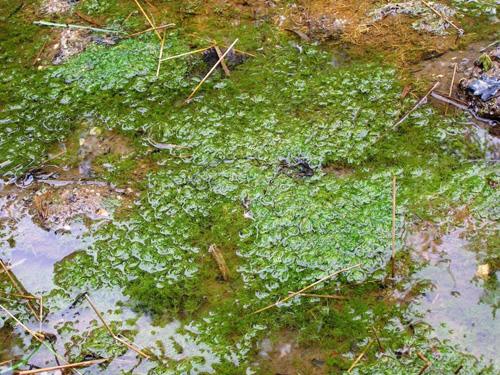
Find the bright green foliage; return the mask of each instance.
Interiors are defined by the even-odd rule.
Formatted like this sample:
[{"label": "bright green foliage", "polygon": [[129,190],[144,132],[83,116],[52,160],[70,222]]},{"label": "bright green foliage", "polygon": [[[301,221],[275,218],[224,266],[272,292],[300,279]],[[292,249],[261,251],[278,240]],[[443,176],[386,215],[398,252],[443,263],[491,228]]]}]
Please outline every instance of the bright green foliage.
[{"label": "bright green foliage", "polygon": [[[328,363],[336,371],[346,370],[352,361],[347,353],[362,348],[362,342],[350,348],[353,337],[365,337],[371,324],[387,327],[380,335],[394,338],[387,350],[396,351],[408,343],[428,353],[430,347],[401,328],[406,308],[382,301],[380,286],[354,288],[340,306],[324,300],[297,298],[256,316],[244,317],[329,274],[359,262],[362,266],[310,291],[319,291],[351,282],[384,278],[390,253],[392,174],[398,176],[397,253],[404,260],[402,235],[405,225],[417,216],[438,221],[451,206],[467,205],[475,219],[498,220],[499,192],[487,180],[500,178],[496,169],[468,162],[466,158],[476,158],[482,150],[463,139],[466,129],[463,119],[444,118],[430,107],[422,107],[380,141],[373,143],[414,104],[399,97],[402,86],[395,69],[378,61],[367,64],[354,61],[338,67],[337,55],[313,45],[299,45],[277,36],[252,59],[233,69],[231,79],[224,79],[218,71],[206,82],[190,104],[182,103],[209,68],[195,56],[162,63],[160,77],[156,78],[159,42],[154,34],[118,42],[117,46],[94,46],[61,66],[39,70],[17,68],[10,52],[2,50],[1,61],[7,68],[0,71],[0,161],[11,160],[0,172],[8,177],[10,168],[19,164],[18,173],[44,157],[55,141],[61,141],[83,122],[122,132],[136,140],[137,154],[157,163],[142,183],[147,189],[118,220],[93,231],[94,244],[55,265],[57,289],[53,290],[47,306],[57,311],[83,290],[92,293],[114,291],[127,309],[127,321],[117,312],[110,319],[118,328],[131,330],[157,357],[147,370],[150,374],[213,373],[238,375],[260,370],[253,362],[259,341],[283,328],[299,331],[301,340],[315,342],[326,350],[338,349],[339,356]],[[66,343],[71,359],[77,359],[83,347],[105,356],[122,354],[119,347],[94,326],[81,333],[68,324],[59,326],[61,333],[73,334],[73,343]],[[372,352],[357,373],[415,373],[419,362],[412,357],[409,367],[391,357],[376,361]],[[222,283],[215,263],[207,248],[216,243],[222,250],[235,280],[231,283]],[[163,56],[187,52],[189,37],[170,32]],[[438,365],[450,372],[459,357],[448,345],[438,344],[442,356],[451,359]],[[148,143],[148,132],[155,141],[183,145],[190,149],[154,150]],[[336,176],[324,168],[332,163],[352,172],[348,177]],[[99,10],[93,0],[79,4],[90,14]],[[116,169],[117,173],[139,161],[125,160]],[[151,313],[154,324],[146,320],[147,329],[136,322]],[[111,1],[100,2],[105,8],[114,6]]]},{"label": "bright green foliage", "polygon": [[461,12],[466,15],[471,16],[478,16],[485,15],[489,16],[493,18],[497,15],[500,4],[500,0],[480,0],[476,1],[462,0],[452,0],[452,4]]}]

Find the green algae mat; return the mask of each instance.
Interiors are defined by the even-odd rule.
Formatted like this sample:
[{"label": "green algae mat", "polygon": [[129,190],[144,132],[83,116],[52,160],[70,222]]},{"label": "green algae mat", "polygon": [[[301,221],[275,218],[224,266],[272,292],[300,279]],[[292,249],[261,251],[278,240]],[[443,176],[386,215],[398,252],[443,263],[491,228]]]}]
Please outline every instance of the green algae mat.
[{"label": "green algae mat", "polygon": [[[498,374],[500,364],[493,350],[481,350],[482,340],[499,345],[498,328],[500,246],[498,236],[500,170],[497,164],[485,162],[485,131],[471,125],[465,114],[447,115],[430,104],[422,105],[395,129],[379,140],[434,83],[417,81],[415,96],[400,96],[408,80],[407,71],[374,51],[367,57],[350,57],[347,51],[317,42],[307,43],[282,32],[269,22],[240,24],[229,28],[226,21],[207,23],[207,31],[228,43],[240,37],[237,47],[255,55],[231,67],[230,79],[217,70],[188,104],[184,101],[210,68],[197,54],[163,62],[156,76],[161,43],[153,32],[109,43],[90,43],[85,50],[57,65],[33,63],[43,44],[57,32],[31,24],[34,5],[18,10],[15,4],[0,2],[6,9],[0,21],[0,175],[0,257],[13,270],[1,273],[2,306],[70,363],[105,358],[105,362],[77,370],[87,374],[345,374],[377,333],[381,340],[373,344],[350,374],[418,374],[426,364],[422,357],[432,364],[425,372],[477,374]],[[127,143],[126,153],[104,152],[92,160],[91,178],[125,195],[102,201],[111,218],[93,221],[78,215],[58,226],[45,225],[35,199],[49,191],[36,180],[53,178],[78,168],[85,132],[104,142],[106,134],[116,134]],[[473,285],[481,299],[447,300],[440,308],[465,318],[474,334],[467,335],[467,326],[432,320],[422,307],[441,301],[435,291],[447,269],[413,255],[425,251],[410,243],[407,236],[433,226],[446,235],[464,227],[464,241],[456,255],[470,266],[459,279],[453,298],[461,298],[457,288]],[[57,366],[52,354],[3,311],[0,315],[0,373],[8,373],[21,361],[41,367]],[[135,4],[121,8],[112,2],[87,0],[76,4],[79,10],[94,17],[112,13],[107,22],[117,30]],[[172,56],[211,44],[194,38],[188,28],[166,30],[163,57]],[[448,4],[464,19],[489,22],[498,4],[452,1]],[[390,282],[393,176],[397,177],[396,236],[396,278]],[[12,282],[12,277],[24,293],[43,298],[43,322],[39,324]],[[331,274],[361,264],[257,315],[251,313],[277,302]],[[232,279],[225,282],[209,249],[214,243],[221,251]],[[138,351],[113,338],[82,294],[87,293],[114,334]],[[470,273],[478,263],[490,267],[485,279]],[[52,174],[37,166],[56,155]],[[138,15],[130,26],[146,28]],[[54,21],[64,20],[65,14],[53,16]],[[39,299],[30,303],[38,310]]]}]

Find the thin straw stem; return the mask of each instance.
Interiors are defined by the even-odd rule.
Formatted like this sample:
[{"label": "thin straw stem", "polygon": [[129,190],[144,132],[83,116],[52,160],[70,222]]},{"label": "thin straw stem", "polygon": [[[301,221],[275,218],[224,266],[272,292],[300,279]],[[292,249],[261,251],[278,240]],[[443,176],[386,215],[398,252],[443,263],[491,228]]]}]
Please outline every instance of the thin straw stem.
[{"label": "thin straw stem", "polygon": [[396,177],[394,174],[393,178],[393,182],[392,205],[392,242],[391,265],[391,276],[394,280],[395,274],[395,258],[396,236]]},{"label": "thin straw stem", "polygon": [[238,37],[225,52],[219,59],[209,72],[206,75],[202,80],[196,87],[190,95],[186,100],[185,103],[189,102],[198,90],[208,78],[215,70],[220,63],[231,50],[236,43],[238,42]]},{"label": "thin straw stem", "polygon": [[372,339],[365,348],[348,370],[347,372],[350,373],[353,368],[358,364],[375,341],[375,338],[372,338]]},{"label": "thin straw stem", "polygon": [[159,56],[157,69],[156,76],[157,78],[159,75],[159,73],[161,65],[164,46],[165,42],[166,34],[166,30],[165,28],[162,40],[161,45]]},{"label": "thin straw stem", "polygon": [[28,375],[58,370],[71,369],[77,367],[84,367],[93,365],[108,361],[110,360],[108,359],[96,359],[98,360],[94,360],[64,365],[44,368],[34,369],[32,370],[22,371],[18,374],[23,375]]},{"label": "thin straw stem", "polygon": [[[38,337],[37,334],[32,331],[28,328],[13,315],[13,314],[0,304],[0,309],[1,309],[6,312],[9,316],[11,318],[19,325],[28,333],[44,346],[48,348],[50,352],[54,354],[57,358],[61,359],[64,363],[69,364],[65,359],[58,354],[43,340]],[[72,370],[74,371],[81,375],[81,374],[78,370],[74,369]]]},{"label": "thin straw stem", "polygon": [[[156,27],[144,10],[138,1],[139,0],[134,0],[134,1],[137,5],[144,16],[152,28],[156,28]],[[160,35],[156,29],[154,30],[156,34],[160,40],[162,39]]]},{"label": "thin straw stem", "polygon": [[275,303],[263,308],[256,311],[247,316],[251,316],[276,306],[281,303],[283,303],[291,299],[297,295],[302,293],[311,288],[325,281],[326,280],[351,269],[359,267],[362,264],[360,263],[357,264],[343,269],[335,272],[317,281],[298,291],[293,293],[289,296]]},{"label": "thin straw stem", "polygon": [[163,25],[156,27],[149,28],[135,33],[124,36],[122,39],[126,39],[131,37],[143,34],[151,31],[158,30],[165,28],[169,26],[175,26],[174,22],[169,24]]},{"label": "thin straw stem", "polygon": [[212,48],[216,45],[215,44],[211,45],[211,46],[203,48],[197,50],[191,51],[173,56],[171,56],[164,58],[160,61],[165,61],[193,54],[200,52],[202,52]]},{"label": "thin straw stem", "polygon": [[126,342],[116,336],[113,332],[100,313],[88,295],[86,293],[85,297],[99,318],[112,337],[117,341],[121,343],[130,349],[134,351],[145,358],[149,359],[150,357]]},{"label": "thin straw stem", "polygon": [[[0,264],[3,269],[11,281],[14,286],[20,294],[24,293],[15,280],[12,276],[10,270],[9,271],[2,260],[0,260]],[[37,316],[37,315],[35,311],[28,300],[27,299],[26,304],[32,313],[35,318],[39,321],[42,319]]]}]

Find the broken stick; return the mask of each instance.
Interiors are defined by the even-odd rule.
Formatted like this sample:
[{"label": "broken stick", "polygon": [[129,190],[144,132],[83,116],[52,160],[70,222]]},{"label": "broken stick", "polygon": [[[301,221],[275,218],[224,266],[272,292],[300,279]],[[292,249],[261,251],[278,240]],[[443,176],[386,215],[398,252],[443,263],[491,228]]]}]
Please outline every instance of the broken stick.
[{"label": "broken stick", "polygon": [[[230,72],[223,58],[221,61],[221,65],[225,73],[226,77],[230,77]],[[223,57],[222,56],[222,53],[220,49],[216,44],[214,47],[214,48],[219,58]]]},{"label": "broken stick", "polygon": [[225,261],[221,252],[218,247],[214,244],[213,244],[209,247],[209,251],[213,256],[218,266],[220,272],[224,280],[224,281],[228,282],[231,281],[231,276],[230,271]]},{"label": "broken stick", "polygon": [[418,374],[419,375],[421,375],[428,367],[432,366],[432,364],[421,352],[417,352],[417,354],[425,363],[425,365],[423,366]]},{"label": "broken stick", "polygon": [[[451,97],[451,96],[453,92],[453,87],[457,70],[457,63],[454,64],[454,69],[452,79],[450,86],[450,88],[448,96]],[[446,117],[449,107],[449,103],[446,103],[445,111],[445,115]]]},{"label": "broken stick", "polygon": [[70,364],[36,369],[24,371],[20,371],[19,374],[22,375],[29,375],[44,372],[48,373],[50,371],[60,370],[71,369],[78,367],[84,367],[109,361],[109,359],[96,359],[98,360],[93,360],[89,361],[81,362]]}]

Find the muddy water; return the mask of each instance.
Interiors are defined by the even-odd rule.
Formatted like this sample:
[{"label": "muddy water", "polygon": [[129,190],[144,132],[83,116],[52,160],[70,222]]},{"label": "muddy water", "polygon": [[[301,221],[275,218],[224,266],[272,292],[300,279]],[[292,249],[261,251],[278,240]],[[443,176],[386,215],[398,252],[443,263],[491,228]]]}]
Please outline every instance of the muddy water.
[{"label": "muddy water", "polygon": [[500,270],[488,276],[481,277],[477,274],[480,263],[477,259],[477,254],[470,249],[470,244],[466,237],[466,229],[455,229],[448,234],[441,235],[435,230],[431,230],[414,234],[409,237],[409,244],[414,250],[413,255],[415,260],[424,262],[425,266],[412,276],[416,283],[430,283],[425,293],[410,304],[416,319],[432,326],[436,337],[457,347],[462,351],[482,358],[486,363],[490,362],[498,366],[500,362],[498,351],[500,344],[500,317],[497,313],[498,305],[498,290],[487,288],[487,282],[494,282],[500,278]]}]

